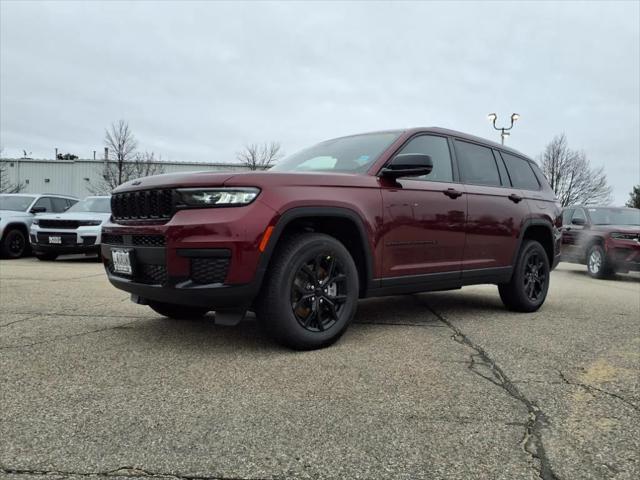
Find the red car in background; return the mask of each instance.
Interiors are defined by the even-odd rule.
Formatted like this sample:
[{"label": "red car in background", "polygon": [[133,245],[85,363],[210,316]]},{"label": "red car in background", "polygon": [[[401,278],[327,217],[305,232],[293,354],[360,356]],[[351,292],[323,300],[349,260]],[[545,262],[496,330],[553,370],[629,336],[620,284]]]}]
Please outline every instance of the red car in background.
[{"label": "red car in background", "polygon": [[632,208],[602,207],[587,206],[575,206],[564,209],[562,216],[562,242],[561,253],[563,261],[586,264],[589,274],[596,278],[603,278],[612,275],[617,272],[640,271],[640,210]]},{"label": "red car in background", "polygon": [[241,320],[247,310],[255,310],[268,332],[281,342],[296,349],[318,348],[335,342],[346,329],[354,315],[358,298],[460,288],[465,285],[488,283],[498,285],[501,299],[509,309],[526,312],[537,310],[546,298],[551,271],[559,259],[560,207],[536,163],[513,149],[459,132],[437,128],[418,128],[356,135],[326,141],[284,159],[267,172],[193,173],[154,176],[126,183],[112,193],[112,221],[103,227],[102,256],[110,283],[132,294],[132,299],[168,317],[197,317],[215,309],[217,322],[233,324]]}]

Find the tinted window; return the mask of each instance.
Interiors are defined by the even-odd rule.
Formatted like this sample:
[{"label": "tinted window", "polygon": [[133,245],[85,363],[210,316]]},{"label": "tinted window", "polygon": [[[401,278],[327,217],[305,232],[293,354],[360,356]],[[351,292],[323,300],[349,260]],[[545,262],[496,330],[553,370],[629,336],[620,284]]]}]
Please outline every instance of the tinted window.
[{"label": "tinted window", "polygon": [[584,212],[581,208],[577,208],[574,212],[572,218],[572,220],[577,219],[575,218],[583,219],[586,224],[586,220],[587,222],[586,216]]},{"label": "tinted window", "polygon": [[68,206],[67,200],[63,198],[52,197],[51,200],[53,208],[53,211],[57,213],[63,212],[67,210]]},{"label": "tinted window", "polygon": [[495,156],[499,171],[501,179],[502,185],[505,186],[511,186],[510,178],[509,177],[503,160],[498,152],[494,151],[494,156]]},{"label": "tinted window", "polygon": [[562,224],[565,225],[570,225],[571,223],[571,216],[572,218],[573,209],[565,209],[562,214]]},{"label": "tinted window", "polygon": [[419,177],[413,177],[421,180],[451,182],[453,180],[451,158],[447,139],[443,137],[433,136],[419,136],[411,140],[400,152],[401,154],[416,153],[430,155],[433,162],[433,169],[431,173],[427,175]]},{"label": "tinted window", "polygon": [[529,162],[521,158],[502,152],[503,157],[509,173],[512,183],[515,188],[530,190],[538,190],[540,186],[533,170],[531,167]]},{"label": "tinted window", "polygon": [[492,150],[489,148],[461,141],[456,141],[456,151],[461,178],[463,183],[482,185],[497,186],[501,185],[499,173]]},{"label": "tinted window", "polygon": [[50,198],[48,197],[42,197],[34,204],[32,208],[44,208],[46,213],[47,212],[52,212],[53,210]]}]

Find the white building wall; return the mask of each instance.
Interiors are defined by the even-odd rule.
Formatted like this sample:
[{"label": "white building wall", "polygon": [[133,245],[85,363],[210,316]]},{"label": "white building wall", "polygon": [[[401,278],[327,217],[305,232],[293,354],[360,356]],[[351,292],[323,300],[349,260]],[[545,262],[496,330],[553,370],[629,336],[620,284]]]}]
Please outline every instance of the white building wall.
[{"label": "white building wall", "polygon": [[[89,189],[90,185],[99,183],[103,165],[103,160],[72,160],[32,159],[0,159],[4,166],[9,184],[24,184],[23,193],[48,193],[72,195],[81,198],[91,194]],[[164,167],[164,173],[174,173],[196,171],[240,171],[247,169],[239,164],[214,164],[187,162],[164,162],[157,162]]]}]

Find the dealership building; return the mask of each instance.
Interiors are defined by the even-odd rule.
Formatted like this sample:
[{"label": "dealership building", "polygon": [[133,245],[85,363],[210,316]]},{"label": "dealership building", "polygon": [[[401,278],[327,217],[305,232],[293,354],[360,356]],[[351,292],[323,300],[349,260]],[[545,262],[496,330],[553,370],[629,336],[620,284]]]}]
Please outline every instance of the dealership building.
[{"label": "dealership building", "polygon": [[[21,193],[46,193],[70,195],[82,198],[88,195],[92,195],[91,186],[99,184],[104,166],[104,160],[94,159],[61,160],[47,159],[33,159],[29,158],[9,159],[2,158],[2,166],[3,184],[22,185]],[[170,173],[204,171],[242,171],[247,169],[243,165],[230,163],[208,163],[190,162],[158,161],[154,163],[162,167],[163,173]]]}]

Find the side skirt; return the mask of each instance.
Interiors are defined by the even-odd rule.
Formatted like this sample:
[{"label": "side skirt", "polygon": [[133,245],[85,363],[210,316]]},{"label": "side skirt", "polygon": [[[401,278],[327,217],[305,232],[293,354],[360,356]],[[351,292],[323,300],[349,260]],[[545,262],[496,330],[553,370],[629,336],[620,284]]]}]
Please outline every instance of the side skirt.
[{"label": "side skirt", "polygon": [[371,283],[376,286],[367,291],[366,297],[374,297],[415,293],[458,289],[464,286],[478,284],[497,284],[509,282],[512,275],[512,267],[502,267],[451,272],[376,279]]}]

